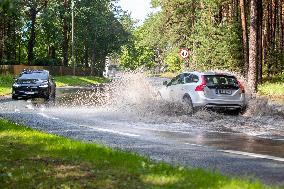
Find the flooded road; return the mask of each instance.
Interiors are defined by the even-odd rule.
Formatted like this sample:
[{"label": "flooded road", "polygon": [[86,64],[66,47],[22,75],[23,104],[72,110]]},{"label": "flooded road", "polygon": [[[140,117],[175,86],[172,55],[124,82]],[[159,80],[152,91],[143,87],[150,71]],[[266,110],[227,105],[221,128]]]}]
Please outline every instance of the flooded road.
[{"label": "flooded road", "polygon": [[160,86],[161,80],[156,78],[149,80],[139,76],[125,82],[114,83],[109,89],[89,89],[75,92],[71,90],[71,95],[67,92],[59,98],[55,104],[47,104],[39,101],[23,100],[16,101],[8,100],[0,101],[0,117],[4,117],[40,130],[80,140],[91,142],[96,142],[120,149],[129,150],[149,157],[155,160],[161,160],[171,163],[194,167],[200,167],[220,171],[225,174],[254,177],[268,183],[284,183],[284,106],[270,103],[264,99],[251,99],[248,111],[243,115],[238,116],[202,110],[192,115],[183,115],[181,108],[173,104],[166,103],[156,98],[155,89]]}]

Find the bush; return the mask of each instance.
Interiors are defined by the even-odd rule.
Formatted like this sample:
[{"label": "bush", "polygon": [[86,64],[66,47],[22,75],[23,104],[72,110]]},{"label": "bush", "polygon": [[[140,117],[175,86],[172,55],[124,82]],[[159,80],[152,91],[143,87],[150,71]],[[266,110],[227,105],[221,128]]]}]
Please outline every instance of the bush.
[{"label": "bush", "polygon": [[9,60],[3,59],[1,60],[0,61],[0,65],[19,65],[18,61],[14,60]]},{"label": "bush", "polygon": [[41,58],[37,58],[39,59],[35,59],[32,63],[33,66],[60,66],[61,61],[57,59]]}]

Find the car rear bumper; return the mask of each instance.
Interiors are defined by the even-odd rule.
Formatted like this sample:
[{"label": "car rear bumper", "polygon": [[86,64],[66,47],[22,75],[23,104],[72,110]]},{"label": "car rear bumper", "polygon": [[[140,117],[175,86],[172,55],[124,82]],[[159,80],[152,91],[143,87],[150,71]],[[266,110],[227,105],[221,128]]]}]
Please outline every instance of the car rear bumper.
[{"label": "car rear bumper", "polygon": [[196,107],[214,108],[217,109],[241,109],[245,107],[246,107],[245,95],[243,95],[237,100],[233,100],[215,99],[201,98],[197,102],[193,102],[193,106]]}]

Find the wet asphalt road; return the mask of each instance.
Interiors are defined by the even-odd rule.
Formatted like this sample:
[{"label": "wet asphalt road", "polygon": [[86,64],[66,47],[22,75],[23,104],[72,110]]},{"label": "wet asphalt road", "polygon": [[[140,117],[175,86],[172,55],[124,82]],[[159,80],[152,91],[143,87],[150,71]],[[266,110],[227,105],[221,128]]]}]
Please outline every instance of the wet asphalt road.
[{"label": "wet asphalt road", "polygon": [[[225,174],[242,177],[257,178],[268,184],[277,184],[284,183],[284,131],[282,128],[284,121],[280,117],[271,129],[270,127],[264,129],[265,122],[259,127],[252,127],[253,123],[247,123],[245,118],[239,118],[228,116],[221,119],[226,119],[223,126],[214,127],[214,123],[220,123],[218,119],[214,120],[200,120],[203,118],[198,117],[186,122],[159,119],[147,121],[139,117],[137,119],[133,114],[126,115],[122,113],[99,110],[95,108],[77,107],[55,107],[39,102],[21,100],[17,101],[13,101],[10,99],[0,100],[0,117],[6,118],[19,123],[24,124],[39,130],[83,141],[100,143],[111,147],[125,150],[148,156],[154,160],[163,161],[178,165],[193,167],[198,167],[220,171]],[[236,129],[224,126],[236,121],[244,130]],[[252,128],[257,131],[252,133]],[[247,129],[247,125],[252,126]]]}]

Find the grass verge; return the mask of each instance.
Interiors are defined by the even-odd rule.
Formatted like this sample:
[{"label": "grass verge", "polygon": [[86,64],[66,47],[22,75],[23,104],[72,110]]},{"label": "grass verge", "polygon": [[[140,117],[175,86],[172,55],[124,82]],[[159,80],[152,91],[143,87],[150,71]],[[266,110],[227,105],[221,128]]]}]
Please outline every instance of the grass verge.
[{"label": "grass verge", "polygon": [[109,82],[109,79],[101,77],[87,76],[58,76],[54,78],[58,87],[69,86],[84,86],[97,84]]},{"label": "grass verge", "polygon": [[102,188],[168,188],[201,188],[224,189],[233,189],[237,188],[241,189],[250,188],[254,189],[273,188],[263,185],[259,182],[244,180],[237,178],[230,178],[215,172],[211,172],[198,169],[190,169],[179,167],[173,167],[163,163],[154,163],[145,158],[129,153],[117,151],[99,145],[75,141],[65,138],[37,131],[18,125],[0,119],[0,188]]},{"label": "grass verge", "polygon": [[12,75],[1,75],[0,73],[0,96],[11,94],[11,90],[12,84],[14,80]]},{"label": "grass verge", "polygon": [[280,75],[280,76],[272,78],[269,79],[269,80],[265,78],[264,80],[265,82],[258,87],[258,93],[263,96],[266,96],[273,100],[279,101],[280,102],[284,102],[284,75]]}]

